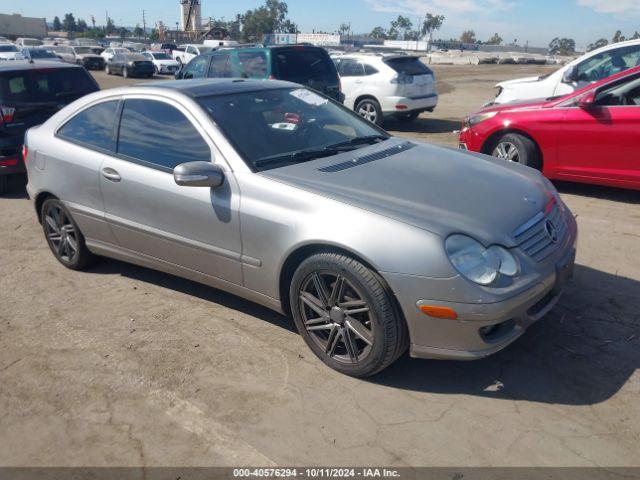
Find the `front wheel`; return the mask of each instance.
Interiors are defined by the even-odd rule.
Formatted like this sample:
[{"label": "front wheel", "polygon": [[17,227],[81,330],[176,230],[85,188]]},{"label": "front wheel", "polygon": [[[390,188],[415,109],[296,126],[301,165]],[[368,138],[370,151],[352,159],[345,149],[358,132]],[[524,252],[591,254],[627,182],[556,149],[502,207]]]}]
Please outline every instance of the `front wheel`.
[{"label": "front wheel", "polygon": [[534,141],[526,136],[514,133],[510,133],[502,136],[496,141],[491,150],[492,156],[511,162],[520,163],[524,165],[538,170],[542,170],[542,163],[539,151]]},{"label": "front wheel", "polygon": [[84,237],[68,210],[60,200],[54,198],[50,198],[44,202],[41,211],[41,221],[44,233],[49,246],[56,259],[66,267],[75,270],[81,270],[87,267],[94,257],[86,247]]},{"label": "front wheel", "polygon": [[384,369],[396,360],[407,348],[406,326],[401,316],[396,310],[390,295],[377,274],[356,260],[345,255],[327,252],[316,254],[304,260],[295,272],[290,287],[290,302],[292,314],[298,330],[315,355],[326,364],[339,372],[356,377],[368,377]]},{"label": "front wheel", "polygon": [[125,66],[122,71],[122,74],[123,78],[129,78],[129,73],[127,68]]},{"label": "front wheel", "polygon": [[366,98],[360,101],[359,101],[355,108],[355,112],[367,120],[377,125],[382,125],[383,115],[382,110],[380,104],[375,99],[371,98]]}]

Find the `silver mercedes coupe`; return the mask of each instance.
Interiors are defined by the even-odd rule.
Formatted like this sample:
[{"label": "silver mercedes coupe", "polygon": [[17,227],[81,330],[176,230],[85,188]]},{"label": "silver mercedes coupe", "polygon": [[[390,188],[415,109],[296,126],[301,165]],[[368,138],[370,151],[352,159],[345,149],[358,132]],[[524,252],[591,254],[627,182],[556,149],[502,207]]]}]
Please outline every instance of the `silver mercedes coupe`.
[{"label": "silver mercedes coupe", "polygon": [[554,306],[573,271],[577,234],[576,222],[551,183],[535,170],[488,157],[391,136],[331,100],[307,88],[287,82],[231,79],[156,82],[91,94],[67,106],[42,125],[28,131],[25,147],[29,194],[53,254],[65,267],[84,270],[95,256],[111,257],[211,285],[291,316],[308,346],[325,364],[348,375],[363,377],[382,371],[408,349],[413,357],[469,360],[487,356],[507,346]]}]

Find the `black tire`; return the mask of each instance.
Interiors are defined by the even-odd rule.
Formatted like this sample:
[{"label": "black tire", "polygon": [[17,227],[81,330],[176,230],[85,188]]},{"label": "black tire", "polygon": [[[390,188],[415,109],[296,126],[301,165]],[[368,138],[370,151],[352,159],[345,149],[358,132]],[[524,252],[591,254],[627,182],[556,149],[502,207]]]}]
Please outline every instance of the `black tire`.
[{"label": "black tire", "polygon": [[419,117],[420,113],[421,112],[411,112],[406,114],[400,115],[397,116],[397,119],[402,122],[410,122],[414,121]]},{"label": "black tire", "polygon": [[46,240],[52,252],[58,261],[68,268],[74,270],[83,270],[87,268],[94,259],[93,254],[87,249],[84,237],[68,210],[61,201],[55,198],[48,198],[43,204],[41,210],[41,221]]},{"label": "black tire", "polygon": [[0,175],[0,194],[3,194],[7,192],[9,188],[9,180],[8,175]]},{"label": "black tire", "polygon": [[[542,170],[542,159],[538,148],[534,141],[526,136],[515,133],[508,133],[497,139],[491,146],[489,153],[493,156],[518,163],[538,170]],[[515,147],[515,154],[512,154],[513,150]]]},{"label": "black tire", "polygon": [[[353,258],[339,253],[326,252],[313,255],[303,261],[293,275],[289,291],[291,311],[297,328],[307,344],[317,357],[330,367],[344,374],[362,378],[376,374],[387,367],[403,354],[408,345],[406,326],[401,314],[397,311],[392,295],[387,290],[381,278],[374,272]],[[318,288],[318,280],[323,287]]]},{"label": "black tire", "polygon": [[372,98],[364,98],[357,103],[355,107],[355,112],[362,117],[368,120],[377,125],[381,125],[383,121],[383,113],[380,105],[378,101]]}]

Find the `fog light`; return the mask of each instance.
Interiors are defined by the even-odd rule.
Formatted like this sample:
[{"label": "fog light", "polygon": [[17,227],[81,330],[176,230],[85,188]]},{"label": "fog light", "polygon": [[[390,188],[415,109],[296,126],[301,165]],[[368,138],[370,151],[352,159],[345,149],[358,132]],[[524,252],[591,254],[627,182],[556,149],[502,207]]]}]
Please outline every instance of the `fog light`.
[{"label": "fog light", "polygon": [[423,313],[429,316],[436,318],[446,319],[450,319],[454,320],[458,318],[457,313],[452,308],[439,306],[422,305],[418,307]]}]

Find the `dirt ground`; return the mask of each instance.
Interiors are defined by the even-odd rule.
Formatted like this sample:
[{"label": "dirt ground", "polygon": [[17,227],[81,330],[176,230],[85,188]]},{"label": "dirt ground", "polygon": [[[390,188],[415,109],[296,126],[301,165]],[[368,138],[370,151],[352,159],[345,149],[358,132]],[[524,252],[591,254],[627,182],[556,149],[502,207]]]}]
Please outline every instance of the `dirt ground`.
[{"label": "dirt ground", "polygon": [[[640,192],[561,184],[561,194],[578,218],[580,239],[576,278],[556,309],[504,352],[474,363],[428,361],[405,358],[369,381],[352,379],[329,370],[310,353],[288,319],[233,296],[188,281],[106,259],[84,274],[64,269],[49,252],[33,210],[20,184],[0,202],[0,466],[204,466],[217,465],[560,466],[640,466],[640,375]],[[394,133],[455,146],[461,117],[492,97],[495,81],[549,71],[549,67],[529,66],[436,67],[441,95],[439,108],[411,125],[386,125]],[[124,79],[95,74],[103,88],[125,83]]]}]

